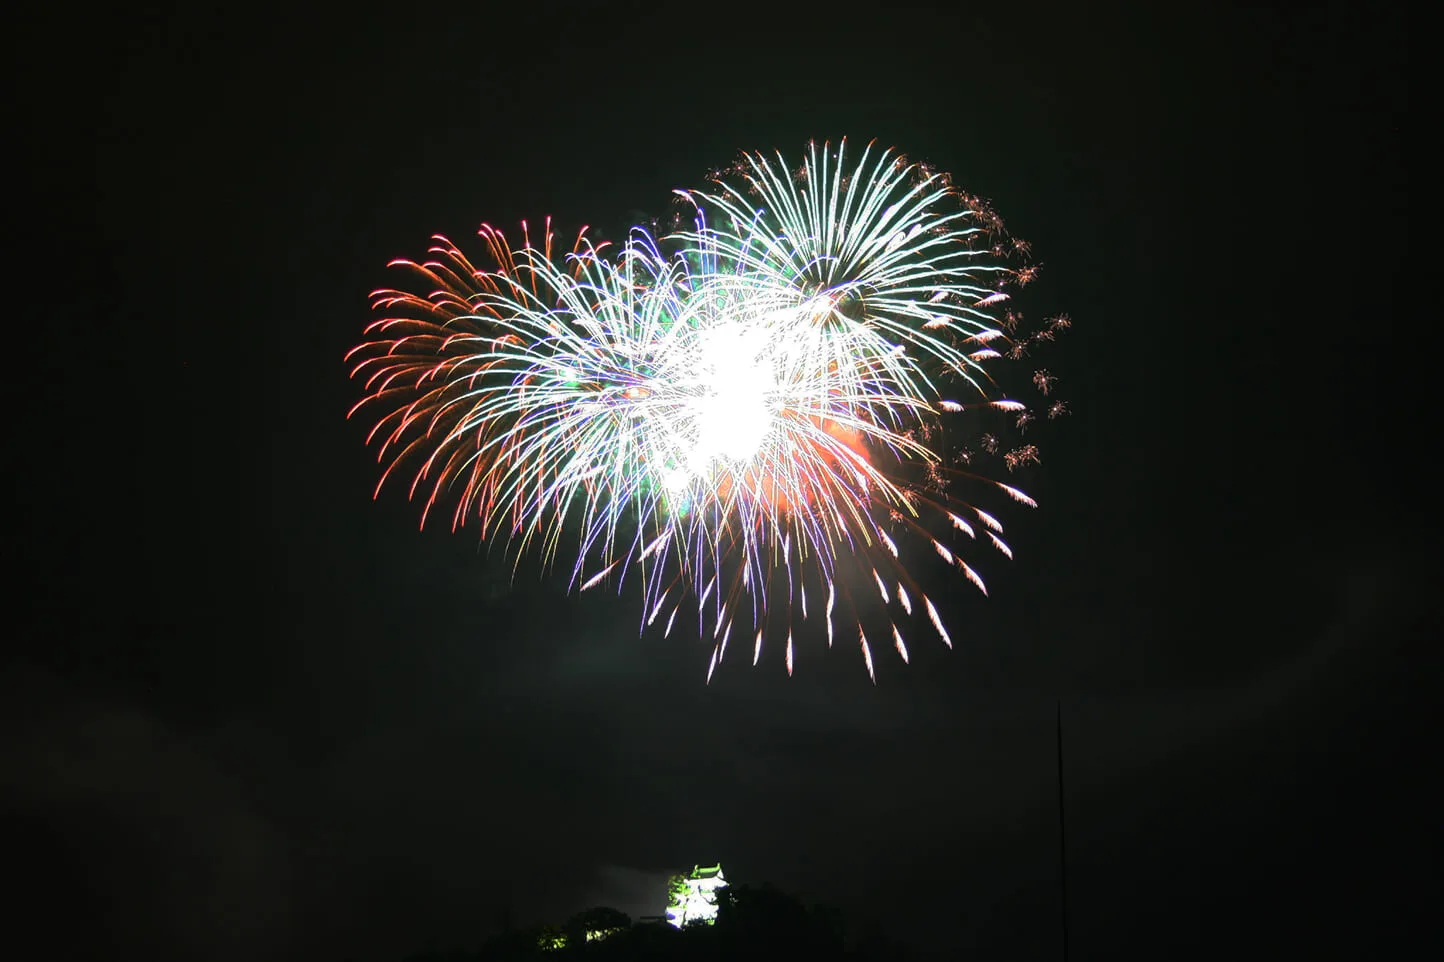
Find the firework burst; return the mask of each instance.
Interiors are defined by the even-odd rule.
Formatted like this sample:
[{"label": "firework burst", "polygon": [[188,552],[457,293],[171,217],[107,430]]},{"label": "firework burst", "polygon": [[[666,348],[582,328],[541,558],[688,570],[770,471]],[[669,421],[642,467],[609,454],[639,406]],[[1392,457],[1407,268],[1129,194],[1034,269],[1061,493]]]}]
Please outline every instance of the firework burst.
[{"label": "firework burst", "polygon": [[[746,155],[704,189],[676,192],[689,213],[662,238],[637,227],[615,253],[578,236],[567,255],[555,257],[549,224],[543,242],[513,251],[497,231],[482,227],[492,265],[481,271],[442,238],[424,265],[401,261],[432,288],[426,295],[378,291],[375,306],[389,313],[350,356],[366,395],[356,409],[380,410],[374,430],[386,478],[412,463],[411,495],[425,494],[424,518],[454,488],[453,527],[477,517],[483,534],[511,543],[519,560],[534,544],[546,563],[570,556],[572,584],[582,590],[635,574],[643,589],[645,625],[663,620],[668,634],[684,609],[695,613],[698,633],[713,642],[709,679],[733,634],[754,634],[754,663],[768,633],[782,630],[791,673],[794,631],[810,618],[825,623],[827,637],[857,637],[869,675],[876,675],[869,636],[887,639],[906,662],[905,623],[923,617],[948,646],[952,641],[935,605],[901,562],[898,539],[919,539],[981,591],[984,581],[952,545],[951,537],[979,538],[1011,558],[998,519],[956,492],[967,485],[1033,505],[1018,488],[961,469],[970,452],[944,440],[960,433],[948,424],[992,408],[1025,425],[1026,405],[997,393],[986,366],[1023,343],[1016,314],[992,314],[1034,269],[1012,263],[1027,247],[1008,238],[996,214],[941,175],[889,151],[866,149],[854,163],[843,146],[814,145],[795,172],[781,156]],[[1038,459],[1031,444],[1007,457],[1009,469]]]}]

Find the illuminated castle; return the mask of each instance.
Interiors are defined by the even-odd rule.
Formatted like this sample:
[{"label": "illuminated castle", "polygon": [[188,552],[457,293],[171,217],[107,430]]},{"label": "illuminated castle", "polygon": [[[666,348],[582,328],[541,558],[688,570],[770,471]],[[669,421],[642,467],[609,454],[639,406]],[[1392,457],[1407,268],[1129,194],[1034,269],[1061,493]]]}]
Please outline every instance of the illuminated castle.
[{"label": "illuminated castle", "polygon": [[708,924],[714,923],[717,913],[716,901],[718,890],[727,886],[720,864],[712,866],[695,866],[690,875],[675,875],[669,882],[669,901],[665,920],[679,928],[690,922],[701,920]]}]

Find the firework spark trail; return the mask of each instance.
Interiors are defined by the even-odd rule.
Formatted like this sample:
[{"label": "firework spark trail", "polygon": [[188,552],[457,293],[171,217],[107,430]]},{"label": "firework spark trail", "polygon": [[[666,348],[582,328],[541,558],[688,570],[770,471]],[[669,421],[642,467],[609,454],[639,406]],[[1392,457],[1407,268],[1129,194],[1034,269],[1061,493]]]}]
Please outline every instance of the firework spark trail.
[{"label": "firework spark trail", "polygon": [[[568,253],[555,257],[549,220],[541,244],[513,250],[492,227],[481,228],[494,267],[478,271],[453,244],[438,236],[428,263],[393,262],[417,272],[431,292],[378,291],[375,308],[394,313],[367,328],[370,339],[348,355],[366,392],[360,405],[384,410],[370,434],[386,467],[377,490],[403,462],[417,465],[409,493],[426,490],[421,522],[450,490],[460,490],[453,528],[471,517],[515,549],[517,563],[533,547],[551,564],[574,537],[571,583],[582,590],[637,574],[644,594],[644,626],[670,606],[666,634],[688,598],[694,599],[699,632],[714,639],[709,679],[739,618],[756,627],[755,664],[772,610],[780,606],[787,622],[786,663],[793,670],[792,607],[806,620],[808,582],[825,589],[828,645],[838,613],[856,629],[870,677],[876,672],[863,620],[883,612],[900,658],[909,660],[901,629],[887,613],[894,599],[910,619],[916,596],[942,641],[953,645],[936,608],[903,565],[895,536],[914,535],[986,594],[982,578],[934,532],[949,525],[976,539],[962,512],[978,518],[992,547],[1011,558],[996,518],[947,490],[956,481],[979,482],[1031,507],[1034,501],[1015,487],[956,468],[956,454],[941,442],[945,421],[993,408],[1025,422],[1025,404],[994,394],[984,364],[1004,356],[985,344],[1023,345],[1013,312],[1001,320],[986,310],[1006,301],[1005,284],[1019,276],[1006,257],[1026,247],[1008,241],[995,214],[941,175],[870,146],[852,163],[845,148],[813,145],[799,170],[790,172],[783,156],[748,155],[705,190],[676,192],[692,207],[691,223],[660,239],[637,227],[615,253],[579,234]],[[873,580],[881,601],[860,609],[848,587]],[[1008,454],[1008,466],[1038,460],[1031,447]],[[963,403],[941,391],[961,384],[976,396]],[[1056,378],[1033,378],[1046,394]]]}]

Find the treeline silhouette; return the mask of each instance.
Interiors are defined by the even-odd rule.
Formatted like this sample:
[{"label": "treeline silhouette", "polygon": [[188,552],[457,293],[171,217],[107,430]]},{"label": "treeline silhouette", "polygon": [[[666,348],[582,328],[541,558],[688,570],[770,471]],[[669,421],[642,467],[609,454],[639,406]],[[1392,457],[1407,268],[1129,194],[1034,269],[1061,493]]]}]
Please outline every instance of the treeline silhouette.
[{"label": "treeline silhouette", "polygon": [[716,960],[783,958],[856,962],[908,962],[918,955],[873,927],[853,925],[839,909],[808,905],[769,885],[730,885],[718,892],[715,924],[693,923],[679,929],[665,922],[635,922],[618,910],[600,906],[578,914],[562,926],[541,926],[500,932],[476,950],[443,952],[431,951],[408,956],[403,962],[512,962],[516,960],[603,960],[705,962]]}]

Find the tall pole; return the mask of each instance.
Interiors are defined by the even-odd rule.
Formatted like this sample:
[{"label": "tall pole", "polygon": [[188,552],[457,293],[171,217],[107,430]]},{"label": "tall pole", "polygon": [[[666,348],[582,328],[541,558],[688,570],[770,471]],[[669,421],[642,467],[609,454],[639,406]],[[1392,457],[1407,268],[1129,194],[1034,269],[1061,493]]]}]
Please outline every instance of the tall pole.
[{"label": "tall pole", "polygon": [[1063,962],[1068,962],[1069,954],[1069,920],[1067,890],[1066,851],[1066,839],[1064,809],[1064,779],[1062,754],[1061,703],[1060,699],[1057,704],[1056,725],[1059,838],[1060,876],[1063,953]]}]

